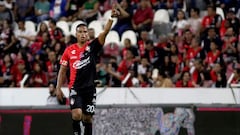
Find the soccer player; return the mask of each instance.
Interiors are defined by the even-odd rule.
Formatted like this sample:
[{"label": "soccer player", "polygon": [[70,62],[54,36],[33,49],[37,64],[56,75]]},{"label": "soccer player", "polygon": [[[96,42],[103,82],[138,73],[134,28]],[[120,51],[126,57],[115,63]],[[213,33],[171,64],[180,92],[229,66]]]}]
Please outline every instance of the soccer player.
[{"label": "soccer player", "polygon": [[60,61],[61,66],[59,72],[57,82],[57,97],[62,100],[63,95],[61,87],[64,83],[66,78],[66,73],[69,66],[70,70],[70,79],[69,84],[70,96],[69,94],[70,100],[70,105],[72,117],[72,121],[73,133],[75,135],[81,135],[80,121],[82,121],[84,128],[84,135],[92,135],[92,117],[95,111],[96,89],[94,83],[95,78],[96,74],[96,58],[97,54],[103,46],[107,35],[111,28],[113,22],[113,18],[119,17],[120,13],[117,9],[113,8],[112,11],[111,16],[108,21],[103,31],[95,40],[89,41],[88,29],[86,24],[82,23],[76,27],[76,31],[77,43],[73,44],[66,48],[64,52]]}]

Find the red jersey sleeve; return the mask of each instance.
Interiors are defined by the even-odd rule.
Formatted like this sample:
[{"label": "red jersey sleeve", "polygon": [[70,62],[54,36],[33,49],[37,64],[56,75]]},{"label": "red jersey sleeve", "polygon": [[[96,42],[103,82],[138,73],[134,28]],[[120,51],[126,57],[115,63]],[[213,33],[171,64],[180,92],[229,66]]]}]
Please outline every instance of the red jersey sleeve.
[{"label": "red jersey sleeve", "polygon": [[61,58],[60,63],[60,64],[64,66],[68,66],[69,57],[68,52],[68,47],[64,52]]}]

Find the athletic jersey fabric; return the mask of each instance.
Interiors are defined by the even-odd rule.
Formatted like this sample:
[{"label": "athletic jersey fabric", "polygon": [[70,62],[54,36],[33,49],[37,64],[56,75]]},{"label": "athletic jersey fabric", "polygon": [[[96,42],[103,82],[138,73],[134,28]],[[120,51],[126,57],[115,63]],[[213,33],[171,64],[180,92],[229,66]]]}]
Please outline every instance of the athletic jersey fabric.
[{"label": "athletic jersey fabric", "polygon": [[84,90],[90,87],[93,87],[94,85],[94,81],[96,78],[96,58],[99,51],[101,50],[102,46],[99,42],[98,37],[91,42],[87,42],[83,47],[79,47],[77,43],[71,45],[66,48],[64,52],[60,61],[60,64],[64,66],[69,66],[70,68],[70,77],[69,88],[82,89]]}]

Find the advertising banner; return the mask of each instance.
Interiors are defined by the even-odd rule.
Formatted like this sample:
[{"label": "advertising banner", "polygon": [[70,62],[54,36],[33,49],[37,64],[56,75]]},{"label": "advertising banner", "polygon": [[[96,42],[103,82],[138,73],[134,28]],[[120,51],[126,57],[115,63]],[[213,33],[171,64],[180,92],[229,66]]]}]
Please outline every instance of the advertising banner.
[{"label": "advertising banner", "polygon": [[[125,106],[98,106],[94,115],[93,134],[96,135],[240,135],[240,107],[223,107],[219,108],[207,107],[194,107],[190,106],[184,107],[183,106],[179,107],[172,105],[163,105]],[[12,107],[10,108],[0,108],[0,135],[56,135],[70,135],[72,131],[70,110],[68,108],[60,109],[45,107],[47,108],[29,108],[21,109]]]}]

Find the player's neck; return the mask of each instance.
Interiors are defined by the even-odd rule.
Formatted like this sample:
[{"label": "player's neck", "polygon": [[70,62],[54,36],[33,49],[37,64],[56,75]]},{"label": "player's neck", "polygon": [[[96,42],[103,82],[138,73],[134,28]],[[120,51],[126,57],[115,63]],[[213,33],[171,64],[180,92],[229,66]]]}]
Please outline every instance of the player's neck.
[{"label": "player's neck", "polygon": [[87,42],[83,43],[79,42],[77,44],[80,48],[84,46],[86,43]]}]

